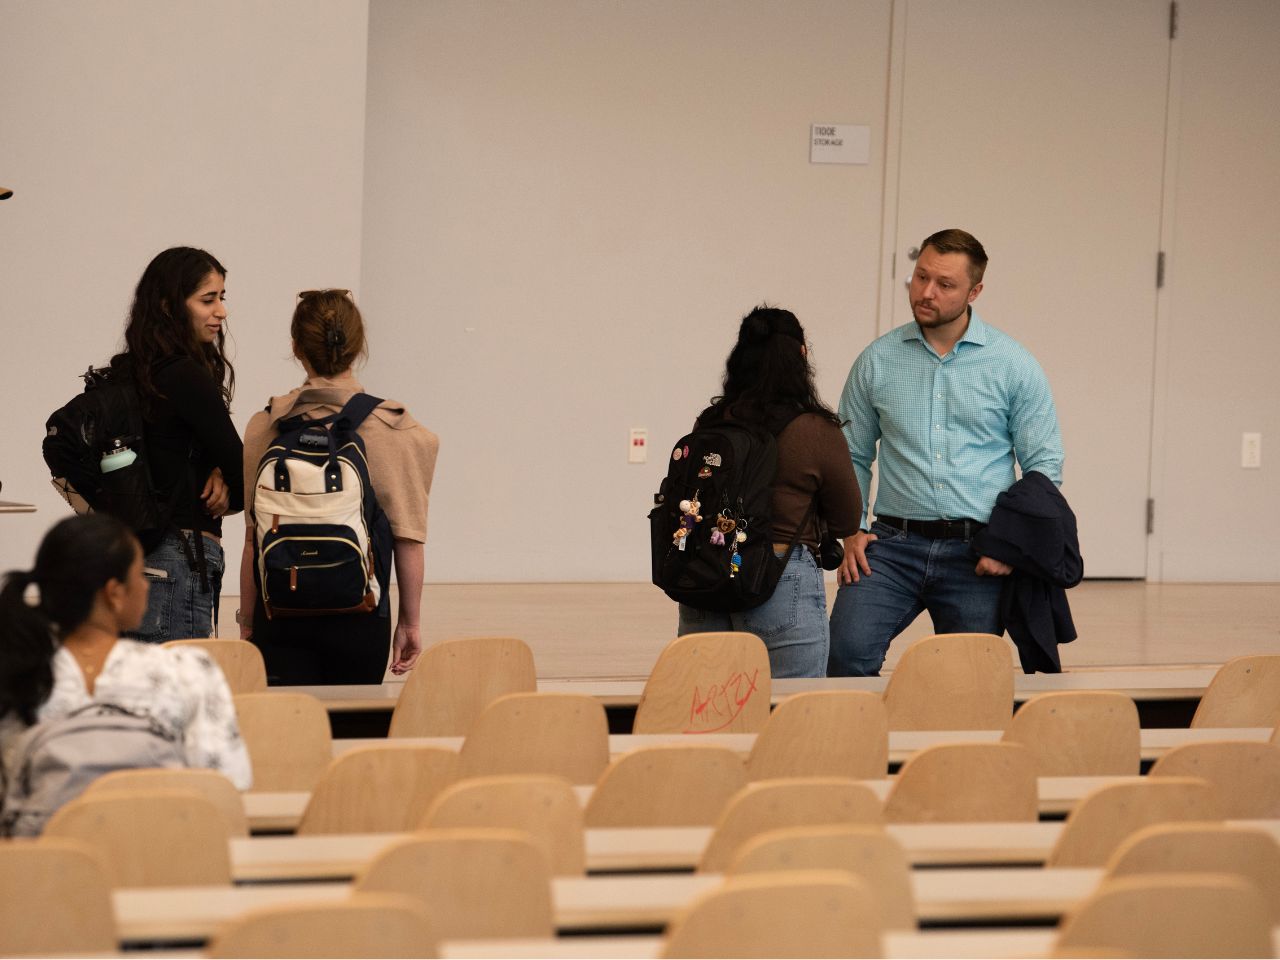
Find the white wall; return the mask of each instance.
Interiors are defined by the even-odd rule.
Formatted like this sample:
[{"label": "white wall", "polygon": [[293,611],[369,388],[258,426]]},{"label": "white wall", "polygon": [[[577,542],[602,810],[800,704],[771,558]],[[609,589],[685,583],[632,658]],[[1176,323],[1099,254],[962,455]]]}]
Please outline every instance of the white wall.
[{"label": "white wall", "polygon": [[[1280,116],[1276,101],[1280,88],[1280,5],[1270,0],[1180,0],[1177,79],[1171,113],[1174,126],[1171,224],[1167,230],[1169,294],[1161,348],[1164,365],[1162,417],[1157,421],[1157,540],[1150,576],[1171,580],[1280,580],[1280,378],[1275,371],[1280,339]],[[1242,432],[1263,434],[1262,469],[1241,469]]]},{"label": "white wall", "polygon": [[[39,514],[0,517],[0,569],[28,565],[38,537],[64,510],[36,453],[46,415],[78,387],[77,373],[116,349],[133,284],[150,255],[174,243],[205,245],[227,263],[237,374],[236,424],[299,377],[287,356],[287,323],[295,291],[320,284],[357,288],[372,330],[368,386],[397,395],[443,437],[427,562],[429,580],[647,580],[645,514],[669,444],[713,391],[739,315],[762,298],[794,308],[809,328],[823,392],[833,402],[850,360],[876,332],[884,192],[884,138],[893,0],[650,0],[646,2],[455,0],[229,0],[213,5],[186,0],[0,0],[0,182],[18,192],[0,205],[1,498],[37,502]],[[1159,506],[1149,576],[1195,580],[1280,579],[1280,508],[1276,507],[1280,387],[1269,366],[1280,344],[1276,280],[1280,118],[1272,107],[1280,26],[1271,0],[1181,0],[1165,234],[1171,259],[1157,345],[1156,439],[1151,481]],[[862,167],[809,166],[806,146],[809,123],[831,120],[872,126],[872,164]],[[1263,470],[1240,471],[1240,431],[1264,433]],[[651,429],[651,463],[625,464],[627,427]],[[1104,390],[1083,370],[1054,377],[1057,393]],[[1089,278],[1063,277],[1062,297]],[[1000,124],[975,106],[975,123]]]},{"label": "white wall", "polygon": [[[367,27],[367,0],[224,0],[216,4],[182,0],[55,0],[0,0],[0,182],[16,192],[0,205],[0,326],[4,334],[0,429],[0,498],[37,503],[37,514],[0,516],[0,569],[29,566],[39,537],[67,508],[53,491],[38,451],[46,415],[80,389],[79,372],[110,357],[119,344],[133,288],[149,258],[165,247],[183,244],[207,247],[228,267],[229,325],[238,380],[233,415],[240,430],[267,398],[301,380],[288,358],[288,323],[296,291],[320,284],[356,287],[359,276]],[[226,524],[234,585],[244,524],[236,517]]]},{"label": "white wall", "polygon": [[[373,343],[366,386],[395,393],[442,437],[428,553],[428,580],[647,580],[647,513],[672,444],[715,391],[741,315],[763,300],[793,309],[807,327],[825,396],[834,404],[851,359],[875,331],[889,23],[889,0],[604,3],[588,0],[477,4],[466,0],[375,0],[371,7],[363,291]],[[809,126],[822,121],[869,124],[874,132],[869,166],[809,165]],[[634,425],[651,430],[650,463],[627,465],[627,431]]]}]

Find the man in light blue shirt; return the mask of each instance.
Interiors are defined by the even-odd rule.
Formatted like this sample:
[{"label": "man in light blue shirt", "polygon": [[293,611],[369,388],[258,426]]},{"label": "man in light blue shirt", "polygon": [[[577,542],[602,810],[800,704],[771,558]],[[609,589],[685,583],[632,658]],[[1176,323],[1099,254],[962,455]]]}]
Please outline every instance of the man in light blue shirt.
[{"label": "man in light blue shirt", "polygon": [[1005,563],[973,553],[968,540],[987,523],[997,496],[1015,482],[1015,460],[1023,472],[1038,471],[1060,485],[1064,454],[1053,400],[1045,375],[1032,355],[1013,339],[983,322],[971,306],[981,291],[987,256],[980,242],[960,229],[936,232],[922,243],[908,290],[914,320],[873,341],[853,363],[838,409],[860,487],[868,492],[879,440],[879,471],[874,523],[868,529],[865,505],[860,531],[844,541],[846,552],[831,620],[830,676],[878,675],[892,640],[927,608],[936,632],[1001,633],[999,610],[1001,579],[1012,571]]}]

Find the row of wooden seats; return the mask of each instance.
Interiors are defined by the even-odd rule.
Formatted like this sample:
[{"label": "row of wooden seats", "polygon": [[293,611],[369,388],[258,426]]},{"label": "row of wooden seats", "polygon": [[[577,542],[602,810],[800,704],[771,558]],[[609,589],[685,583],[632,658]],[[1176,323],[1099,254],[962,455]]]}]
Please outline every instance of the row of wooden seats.
[{"label": "row of wooden seats", "polygon": [[[483,712],[459,750],[406,744],[394,739],[333,757],[326,716],[320,704],[302,694],[255,694],[236,697],[259,789],[314,791],[299,832],[371,832],[411,828],[436,795],[455,780],[494,774],[525,773],[554,774],[575,784],[596,784],[588,809],[589,825],[683,825],[709,823],[724,800],[745,782],[804,775],[880,779],[887,773],[888,735],[884,704],[875,694],[852,691],[802,693],[787,699],[769,716],[745,763],[730,749],[690,742],[639,751],[610,761],[604,708],[590,696],[563,694],[512,694],[499,698]],[[1118,693],[1046,693],[1025,704],[997,744],[951,744],[922,750],[903,766],[889,801],[891,819],[972,819],[986,809],[993,820],[1035,817],[1038,776],[1135,775],[1139,769],[1139,733],[1134,703]],[[1270,743],[1236,742],[1186,744],[1171,751],[1157,763],[1154,774],[1192,774],[1231,785],[1231,817],[1280,817],[1280,733]]]},{"label": "row of wooden seats", "polygon": [[[768,718],[771,692],[767,652],[761,640],[749,634],[694,634],[673,640],[658,658],[636,712],[635,733],[732,731],[758,732]],[[1008,644],[998,637],[981,634],[949,634],[923,638],[906,649],[882,696],[890,730],[1005,729],[1013,712],[1013,673]],[[503,694],[536,690],[536,673],[532,651],[516,638],[481,637],[443,642],[428,648],[406,683],[392,715],[390,736],[466,736],[486,705]],[[1234,658],[1218,671],[1193,717],[1192,727],[1273,726],[1280,724],[1280,654]],[[201,644],[216,657],[236,694],[266,690],[265,670],[257,647],[239,640],[192,640],[173,643]]]},{"label": "row of wooden seats", "polygon": [[[192,789],[144,785],[144,789],[93,789],[57,812],[46,827],[46,836],[84,840],[101,846],[117,885],[131,887],[230,883],[229,820],[212,802]],[[930,789],[942,787],[931,806],[911,797],[895,806],[893,793],[885,805],[866,783],[840,778],[796,778],[762,781],[741,787],[710,813],[713,828],[698,865],[699,872],[722,872],[745,840],[768,829],[834,823],[880,826],[886,823],[1014,822],[1035,819],[1034,794],[1027,804],[1021,788],[1003,791],[997,781],[977,782],[968,779],[925,784]],[[581,876],[585,867],[585,831],[590,824],[572,786],[561,778],[526,774],[460,780],[443,790],[412,823],[411,830],[487,827],[517,829],[535,836],[559,876]],[[1098,866],[1125,836],[1144,825],[1170,820],[1225,820],[1231,791],[1197,778],[1159,776],[1106,785],[1086,795],[1071,812],[1047,861],[1050,866]],[[966,794],[959,802],[948,795]]]},{"label": "row of wooden seats", "polygon": [[[357,900],[369,893],[412,893],[429,913],[429,930],[440,939],[550,936],[553,928],[550,894],[551,865],[542,848],[525,833],[500,830],[438,830],[402,840],[385,850],[359,877],[353,889]],[[732,939],[720,945],[680,946],[685,923],[704,924],[690,919],[731,889],[750,889],[785,871],[835,870],[863,881],[851,927],[837,920],[836,929],[857,929],[867,941],[852,950],[845,938],[837,955],[878,956],[881,929],[913,929],[915,921],[906,855],[894,841],[876,828],[844,824],[767,830],[742,842],[726,870],[728,883],[695,903],[672,926],[668,956],[741,956],[743,941]],[[115,945],[103,861],[89,848],[54,837],[31,843],[0,847],[0,953],[107,950]],[[1232,908],[1225,915],[1250,937],[1217,932],[1215,919],[1196,917],[1215,933],[1194,938],[1197,956],[1269,956],[1269,927],[1280,919],[1280,847],[1268,832],[1206,823],[1162,824],[1131,832],[1108,859],[1106,877],[1127,880],[1150,873],[1193,871],[1235,875],[1253,891],[1250,909]],[[771,919],[755,933],[770,955],[810,957],[818,942],[793,932],[807,927],[805,910],[765,910],[759,917]],[[321,956],[312,941],[277,940],[272,947],[258,941],[250,954],[229,946],[239,935],[229,932],[215,939],[212,956]],[[1068,935],[1093,908],[1088,902],[1064,919],[1062,943],[1117,947],[1117,942]],[[335,955],[388,955],[376,938]],[[49,917],[73,896],[78,909],[65,923],[49,924]],[[1153,924],[1151,915],[1135,914],[1127,918],[1129,926],[1145,929]],[[1181,903],[1178,884],[1164,884],[1176,902]],[[1097,893],[1125,888],[1107,879]],[[98,936],[96,942],[77,941],[76,936]],[[1141,955],[1187,955],[1153,951]],[[1259,943],[1267,943],[1267,952],[1255,952]],[[739,918],[750,929],[757,921]],[[1173,918],[1178,930],[1186,921]]]}]

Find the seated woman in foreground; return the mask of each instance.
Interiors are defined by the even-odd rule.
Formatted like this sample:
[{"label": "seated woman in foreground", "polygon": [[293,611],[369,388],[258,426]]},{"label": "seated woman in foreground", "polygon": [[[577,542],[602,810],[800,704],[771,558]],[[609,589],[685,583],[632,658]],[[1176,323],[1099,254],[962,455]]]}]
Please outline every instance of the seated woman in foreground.
[{"label": "seated woman in foreground", "polygon": [[[226,775],[241,790],[252,785],[250,760],[238,728],[231,692],[222,674],[207,652],[195,646],[170,648],[120,638],[121,633],[137,629],[148,606],[148,582],[143,573],[143,551],[126,525],[104,513],[64,518],[49,531],[39,546],[33,570],[9,572],[0,593],[0,770],[10,788],[23,771],[29,728],[54,721],[96,704],[110,705],[154,720],[188,767],[212,768]],[[12,822],[15,811],[8,809],[5,817]]]}]

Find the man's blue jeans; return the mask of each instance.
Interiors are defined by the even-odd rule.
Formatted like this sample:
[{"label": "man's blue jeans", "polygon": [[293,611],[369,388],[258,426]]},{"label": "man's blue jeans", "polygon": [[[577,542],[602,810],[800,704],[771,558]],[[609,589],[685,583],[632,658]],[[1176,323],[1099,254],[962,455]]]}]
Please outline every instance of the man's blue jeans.
[{"label": "man's blue jeans", "polygon": [[936,633],[1000,633],[999,600],[1003,577],[979,577],[974,571],[979,558],[964,539],[932,539],[875,522],[870,530],[879,538],[868,544],[866,554],[872,573],[839,588],[832,612],[828,676],[878,676],[892,639],[906,629],[923,610],[928,610]]},{"label": "man's blue jeans", "polygon": [[829,629],[823,573],[811,551],[803,545],[796,545],[773,594],[763,605],[746,611],[727,613],[700,610],[684,604],[679,605],[679,635],[718,631],[743,631],[756,634],[763,640],[768,650],[772,678],[822,677],[826,668],[829,645]]}]

